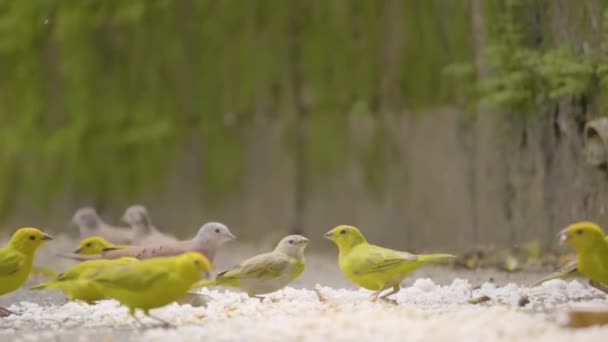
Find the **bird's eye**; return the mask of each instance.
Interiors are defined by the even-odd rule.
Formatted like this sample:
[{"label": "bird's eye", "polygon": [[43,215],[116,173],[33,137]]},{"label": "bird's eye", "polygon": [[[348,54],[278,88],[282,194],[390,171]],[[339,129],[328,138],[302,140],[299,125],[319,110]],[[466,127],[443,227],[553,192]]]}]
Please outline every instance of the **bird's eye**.
[{"label": "bird's eye", "polygon": [[219,233],[218,234],[220,233],[220,229],[215,229],[215,233]]},{"label": "bird's eye", "polygon": [[288,242],[289,244],[293,244],[293,240],[289,240]]},{"label": "bird's eye", "polygon": [[91,243],[90,242],[85,245],[87,247],[91,247]]},{"label": "bird's eye", "polygon": [[195,260],[194,263],[196,265],[200,265],[200,261],[199,260]]},{"label": "bird's eye", "polygon": [[340,231],[340,234],[346,234],[346,230],[344,229]]},{"label": "bird's eye", "polygon": [[582,229],[578,229],[576,232],[576,234],[581,235],[583,234],[583,230]]},{"label": "bird's eye", "polygon": [[29,238],[31,241],[32,239],[32,241],[36,239],[37,238],[33,235],[32,234]]}]

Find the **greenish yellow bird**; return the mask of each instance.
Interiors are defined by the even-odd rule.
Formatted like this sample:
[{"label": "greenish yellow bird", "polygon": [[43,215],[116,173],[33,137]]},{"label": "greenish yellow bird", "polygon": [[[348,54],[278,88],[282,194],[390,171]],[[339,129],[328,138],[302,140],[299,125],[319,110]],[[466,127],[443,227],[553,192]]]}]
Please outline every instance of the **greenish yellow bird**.
[{"label": "greenish yellow bird", "polygon": [[[339,267],[348,279],[360,286],[370,290],[375,290],[370,300],[384,299],[400,291],[400,285],[405,276],[422,265],[433,262],[443,262],[456,256],[448,254],[427,254],[417,255],[402,251],[398,251],[369,244],[361,232],[356,227],[345,225],[340,225],[326,233],[325,237],[337,245],[339,252]],[[391,288],[391,291],[379,297],[382,292]]]},{"label": "greenish yellow bird", "polygon": [[[529,286],[532,287],[537,286],[545,282],[553,279],[564,278],[568,278],[573,277],[580,276],[580,272],[578,270],[576,258],[568,262],[557,270],[546,277],[535,283]],[[606,236],[605,239],[608,243],[608,236]]]},{"label": "greenish yellow bird", "polygon": [[70,301],[79,300],[92,304],[97,301],[104,299],[105,297],[93,283],[92,279],[106,268],[116,265],[122,265],[139,261],[138,259],[130,257],[125,257],[117,259],[105,260],[106,259],[85,261],[71,267],[60,274],[54,279],[29,288],[33,290],[58,289],[65,293]]},{"label": "greenish yellow bird", "polygon": [[104,268],[101,272],[92,278],[93,282],[104,296],[116,299],[122,304],[128,307],[130,313],[139,323],[143,325],[136,316],[136,309],[142,309],[145,315],[161,322],[165,325],[171,324],[149,314],[149,310],[167,305],[184,297],[193,284],[200,280],[203,276],[208,277],[211,265],[205,256],[197,252],[189,252],[175,256],[150,258],[134,263]]},{"label": "greenish yellow bird", "polygon": [[286,286],[300,275],[303,271],[305,267],[305,263],[304,251],[310,240],[300,235],[291,235],[283,238],[272,252],[261,254],[248,259],[237,265],[225,271],[218,274],[215,279],[210,280],[197,283],[194,288],[209,286],[224,286],[238,288],[247,292],[250,297],[263,298],[256,295],[270,293],[278,290]]},{"label": "greenish yellow bird", "polygon": [[98,236],[92,236],[82,240],[79,245],[79,248],[74,251],[73,254],[88,255],[95,255],[100,254],[106,250],[110,250],[121,249],[131,247],[127,245],[117,245],[110,242],[102,237]]},{"label": "greenish yellow bird", "polygon": [[575,249],[577,269],[582,274],[588,277],[594,282],[604,285],[608,285],[608,241],[604,232],[600,226],[595,223],[587,221],[582,221],[570,225],[559,233],[561,241],[566,243]]},{"label": "greenish yellow bird", "polygon": [[[48,235],[36,228],[27,227],[18,229],[12,236],[8,243],[4,247],[0,248],[0,296],[16,290],[27,280],[33,265],[34,255],[37,249],[46,242],[53,239]],[[13,313],[5,308],[0,307],[0,317],[7,316]]]}]

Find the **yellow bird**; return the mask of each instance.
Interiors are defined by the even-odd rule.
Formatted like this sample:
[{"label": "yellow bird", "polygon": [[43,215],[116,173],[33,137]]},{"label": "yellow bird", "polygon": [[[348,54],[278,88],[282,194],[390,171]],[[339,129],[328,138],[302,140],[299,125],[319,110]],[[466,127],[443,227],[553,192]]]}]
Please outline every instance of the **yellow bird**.
[{"label": "yellow bird", "polygon": [[[35,228],[19,228],[12,236],[6,246],[0,248],[0,296],[12,292],[19,288],[27,279],[32,269],[35,252],[39,247],[52,238],[40,230]],[[0,307],[0,317],[7,316],[13,313],[5,308]]]},{"label": "yellow bird", "polygon": [[82,240],[79,245],[79,248],[73,252],[74,254],[87,255],[95,255],[100,254],[104,251],[108,250],[121,249],[131,247],[127,245],[117,245],[110,242],[102,237],[98,236],[92,236]]},{"label": "yellow bird", "polygon": [[[339,247],[339,267],[348,279],[360,286],[370,290],[375,290],[370,300],[375,301],[379,298],[384,299],[400,290],[400,285],[405,276],[419,267],[430,262],[440,262],[456,257],[449,254],[439,254],[417,255],[406,252],[393,250],[369,244],[361,232],[355,227],[341,224],[325,234],[325,237],[332,241]],[[379,297],[380,293],[391,288],[391,291]]]},{"label": "yellow bird", "polygon": [[208,277],[211,266],[207,258],[198,252],[189,252],[177,256],[152,258],[143,260],[137,263],[106,268],[92,279],[101,293],[108,297],[113,298],[129,308],[129,312],[139,323],[143,325],[135,315],[137,309],[142,309],[145,315],[161,322],[165,325],[171,325],[159,318],[150,315],[149,310],[167,305],[184,297],[194,283],[200,280],[203,276]]},{"label": "yellow bird", "polygon": [[579,272],[588,277],[594,282],[604,285],[608,285],[608,243],[605,232],[595,223],[587,221],[582,221],[569,226],[560,232],[560,240],[568,244],[576,250],[576,265]]},{"label": "yellow bird", "polygon": [[122,265],[139,261],[138,259],[130,257],[124,257],[122,258],[107,260],[106,259],[85,261],[69,268],[60,274],[54,279],[37,285],[30,288],[30,290],[58,289],[65,293],[70,301],[79,300],[92,304],[96,301],[106,298],[93,283],[91,279],[108,267],[116,265]]}]

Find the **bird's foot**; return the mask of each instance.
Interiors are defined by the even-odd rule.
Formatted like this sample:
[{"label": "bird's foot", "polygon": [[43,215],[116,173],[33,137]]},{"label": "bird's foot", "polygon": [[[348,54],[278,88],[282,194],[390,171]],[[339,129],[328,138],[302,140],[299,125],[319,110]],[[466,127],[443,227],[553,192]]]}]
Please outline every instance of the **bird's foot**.
[{"label": "bird's foot", "polygon": [[147,314],[149,315],[147,316],[159,322],[158,326],[163,328],[166,329],[171,329],[176,328],[176,326],[167,321],[164,320],[158,317]]},{"label": "bird's foot", "polygon": [[371,297],[370,295],[370,301],[372,302],[376,302],[378,298],[378,293],[374,293]]},{"label": "bird's foot", "polygon": [[384,302],[395,305],[398,305],[398,303],[395,299],[385,298],[387,297],[383,297],[380,299]]},{"label": "bird's foot", "polygon": [[14,315],[17,314],[5,308],[1,307],[0,308],[0,317],[6,317],[12,315]]},{"label": "bird's foot", "polygon": [[589,285],[607,294],[608,294],[608,286],[604,285],[593,280],[589,280]]},{"label": "bird's foot", "polygon": [[258,296],[253,293],[249,293],[248,296],[251,298],[256,298],[261,302],[263,302],[265,298],[264,296]]}]

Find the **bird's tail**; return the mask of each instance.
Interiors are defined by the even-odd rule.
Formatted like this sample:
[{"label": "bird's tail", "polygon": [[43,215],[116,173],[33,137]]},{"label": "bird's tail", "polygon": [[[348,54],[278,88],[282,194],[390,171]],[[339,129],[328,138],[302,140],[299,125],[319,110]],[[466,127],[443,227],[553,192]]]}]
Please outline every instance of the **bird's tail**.
[{"label": "bird's tail", "polygon": [[442,263],[447,262],[457,257],[455,255],[447,254],[421,254],[419,255],[418,256],[418,260],[423,263]]},{"label": "bird's tail", "polygon": [[53,288],[53,284],[52,281],[47,281],[31,287],[28,289],[33,290],[41,290]]},{"label": "bird's tail", "polygon": [[211,279],[207,280],[203,280],[196,283],[191,287],[191,289],[195,289],[205,287],[212,286],[216,285],[216,279]]},{"label": "bird's tail", "polygon": [[546,277],[528,286],[531,288],[539,285],[547,281],[554,279],[562,278],[566,278],[575,275],[577,272],[577,264],[575,259],[560,268]]}]

